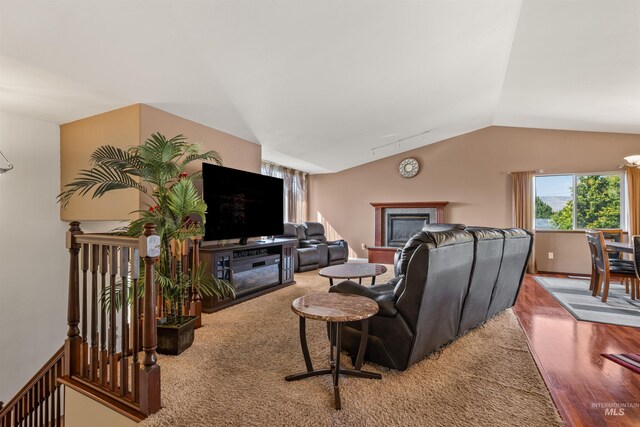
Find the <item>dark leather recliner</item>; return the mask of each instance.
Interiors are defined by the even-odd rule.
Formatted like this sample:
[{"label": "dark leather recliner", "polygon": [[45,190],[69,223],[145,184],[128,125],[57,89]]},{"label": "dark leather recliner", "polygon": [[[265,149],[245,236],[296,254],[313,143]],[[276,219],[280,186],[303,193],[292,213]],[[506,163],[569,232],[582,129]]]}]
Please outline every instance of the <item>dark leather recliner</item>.
[{"label": "dark leather recliner", "polygon": [[[431,232],[437,232],[459,230],[464,230],[467,226],[463,224],[449,223],[430,223],[425,221],[423,226],[422,231]],[[394,255],[394,272],[396,276],[399,276],[398,269],[398,262],[403,249],[398,249]]]},{"label": "dark leather recliner", "polygon": [[312,245],[323,244],[327,246],[327,258],[321,258],[320,266],[323,267],[329,265],[341,264],[348,261],[348,243],[344,240],[328,241],[325,235],[325,230],[323,225],[318,222],[305,222],[304,224],[306,235],[306,240],[300,242],[303,245]]},{"label": "dark leather recliner", "polygon": [[347,262],[348,258],[348,244],[345,240],[327,241],[322,223],[313,222],[307,222],[303,224],[285,223],[283,234],[277,237],[282,238],[293,239],[296,241],[294,245],[296,253],[294,257],[294,266],[296,272],[302,272],[316,269],[330,265]]},{"label": "dark leather recliner", "polygon": [[276,237],[295,240],[294,245],[294,270],[297,272],[301,272],[318,269],[320,262],[322,248],[318,248],[317,246],[302,246],[300,242],[306,239],[305,229],[301,224],[285,223],[283,234]]},{"label": "dark leather recliner", "polygon": [[[401,251],[396,267],[398,276],[388,283],[367,288],[349,280],[330,288],[330,292],[356,293],[373,299],[379,304],[379,313],[370,320],[368,344],[365,359],[392,368],[403,370],[472,328],[479,325],[497,313],[513,305],[522,281],[532,245],[532,236],[524,230],[471,227],[465,230],[455,229],[449,231],[433,232],[423,231],[413,236]],[[361,322],[346,323],[343,330],[342,348],[353,355],[357,353],[360,337]]]}]

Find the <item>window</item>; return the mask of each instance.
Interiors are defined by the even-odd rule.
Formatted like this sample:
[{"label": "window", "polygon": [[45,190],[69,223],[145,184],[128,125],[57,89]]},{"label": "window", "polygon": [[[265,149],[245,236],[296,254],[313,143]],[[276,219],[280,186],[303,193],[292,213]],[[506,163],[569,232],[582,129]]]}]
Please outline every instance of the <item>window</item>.
[{"label": "window", "polygon": [[624,220],[624,198],[623,173],[612,173],[549,175],[535,176],[535,229],[540,230],[578,230],[594,228],[623,228]]},{"label": "window", "polygon": [[307,184],[308,174],[300,171],[284,167],[283,166],[262,161],[261,174],[284,179],[284,222],[302,222],[306,221],[307,205]]}]

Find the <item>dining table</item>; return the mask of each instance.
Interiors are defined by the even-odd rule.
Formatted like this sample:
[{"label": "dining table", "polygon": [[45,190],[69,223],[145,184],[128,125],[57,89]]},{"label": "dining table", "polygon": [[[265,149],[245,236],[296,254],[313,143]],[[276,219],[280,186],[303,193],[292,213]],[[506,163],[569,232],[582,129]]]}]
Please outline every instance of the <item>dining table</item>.
[{"label": "dining table", "polygon": [[633,247],[631,243],[617,242],[610,241],[605,243],[608,251],[615,252],[621,252],[633,254]]}]

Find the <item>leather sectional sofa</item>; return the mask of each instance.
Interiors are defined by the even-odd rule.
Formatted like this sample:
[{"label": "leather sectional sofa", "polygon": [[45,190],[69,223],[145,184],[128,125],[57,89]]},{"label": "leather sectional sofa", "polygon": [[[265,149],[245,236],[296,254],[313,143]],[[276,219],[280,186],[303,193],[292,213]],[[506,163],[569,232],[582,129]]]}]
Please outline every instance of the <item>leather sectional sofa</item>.
[{"label": "leather sectional sofa", "polygon": [[325,230],[323,225],[318,222],[306,222],[302,224],[284,223],[284,234],[278,237],[282,238],[295,239],[296,254],[294,257],[296,272],[302,272],[324,267],[330,265],[345,263],[348,259],[348,243],[344,240],[328,241],[325,235]]},{"label": "leather sectional sofa", "polygon": [[[412,237],[400,252],[395,267],[397,276],[387,284],[365,287],[349,280],[331,287],[330,292],[354,293],[366,296],[378,302],[379,310],[377,315],[370,319],[368,345],[364,359],[393,369],[403,370],[475,327],[514,304],[521,285],[533,242],[532,234],[522,229],[500,229],[454,225],[447,227],[439,226],[439,231],[428,231],[429,227]],[[360,338],[360,322],[346,323],[343,330],[342,349],[352,354],[357,354]]]}]

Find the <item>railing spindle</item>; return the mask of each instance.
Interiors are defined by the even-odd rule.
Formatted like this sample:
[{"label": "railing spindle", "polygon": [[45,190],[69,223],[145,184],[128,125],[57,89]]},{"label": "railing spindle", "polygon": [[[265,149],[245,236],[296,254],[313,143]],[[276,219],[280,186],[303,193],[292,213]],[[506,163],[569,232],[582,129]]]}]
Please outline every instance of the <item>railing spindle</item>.
[{"label": "railing spindle", "polygon": [[83,243],[82,248],[82,293],[81,326],[82,348],[82,377],[88,377],[88,354],[87,331],[87,312],[88,304],[87,300],[88,298],[87,294],[88,288],[87,273],[89,265],[89,245]]},{"label": "railing spindle", "polygon": [[43,425],[47,422],[44,418],[44,385],[41,377],[38,383],[38,418],[40,421],[39,425]]},{"label": "railing spindle", "polygon": [[121,309],[121,348],[122,356],[120,360],[120,396],[125,396],[128,391],[128,352],[129,348],[128,337],[128,296],[129,255],[129,248],[123,247],[120,250],[120,263],[121,293],[121,298],[122,302]]},{"label": "railing spindle", "polygon": [[116,343],[117,324],[116,321],[116,279],[118,264],[118,246],[111,246],[110,253],[110,269],[109,273],[110,277],[110,295],[111,299],[110,308],[109,326],[110,330],[109,338],[109,388],[111,391],[115,391],[117,386],[117,366]]},{"label": "railing spindle", "polygon": [[139,346],[139,304],[140,304],[138,291],[140,271],[140,262],[139,249],[135,248],[132,252],[131,266],[132,292],[132,313],[131,328],[132,338],[133,360],[131,368],[131,387],[132,401],[137,402],[139,397],[139,370],[140,366],[138,358]]},{"label": "railing spindle", "polygon": [[51,371],[49,387],[50,392],[49,393],[49,410],[50,412],[49,417],[49,421],[48,425],[54,426],[58,415],[56,412],[56,385],[55,372]]},{"label": "railing spindle", "polygon": [[26,406],[28,415],[27,416],[27,420],[29,424],[33,425],[33,421],[34,415],[33,411],[38,408],[36,405],[36,391],[33,387],[24,397],[23,401]]},{"label": "railing spindle", "polygon": [[46,426],[49,422],[50,418],[49,417],[49,401],[50,387],[50,383],[49,372],[46,372],[44,378],[44,384],[43,389],[44,395],[43,399],[44,407],[43,411],[44,415],[43,421]]},{"label": "railing spindle", "polygon": [[[62,419],[62,412],[61,410],[63,402],[64,394],[64,389],[59,385],[57,385],[57,392],[56,407],[57,421],[58,425],[62,425],[63,424]],[[61,366],[60,362],[56,367],[56,370],[59,376],[62,372],[60,370]]]},{"label": "railing spindle", "polygon": [[100,246],[95,244],[91,246],[91,326],[90,367],[89,376],[89,380],[93,382],[97,382],[98,376],[98,368],[99,364],[98,355],[99,350],[98,345],[98,274],[100,251]]},{"label": "railing spindle", "polygon": [[[108,383],[107,366],[108,368],[107,337],[107,321],[105,304],[103,299],[100,310],[101,311],[100,328],[100,370],[99,374],[100,378],[100,385],[105,388],[107,387]],[[106,293],[107,285],[108,259],[109,254],[107,245],[100,245],[101,250],[100,255],[101,292],[102,297],[104,298]]]}]

